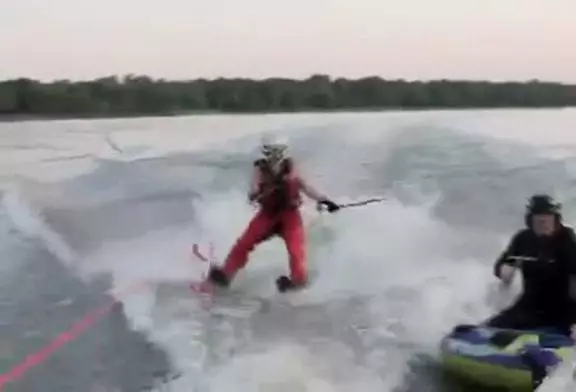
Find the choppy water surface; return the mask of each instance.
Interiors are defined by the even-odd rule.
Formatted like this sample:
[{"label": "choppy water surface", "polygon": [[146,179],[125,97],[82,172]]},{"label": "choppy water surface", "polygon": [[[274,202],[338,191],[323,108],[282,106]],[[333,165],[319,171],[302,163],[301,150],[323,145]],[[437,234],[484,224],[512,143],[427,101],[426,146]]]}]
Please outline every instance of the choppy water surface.
[{"label": "choppy water surface", "polygon": [[[511,298],[498,296],[490,265],[512,232],[519,227],[526,198],[533,192],[553,192],[565,203],[567,220],[574,216],[574,166],[572,156],[576,139],[571,133],[576,119],[575,110],[509,111],[479,111],[243,116],[213,116],[116,120],[0,123],[0,307],[0,367],[4,372],[72,326],[88,312],[118,297],[125,306],[113,308],[75,339],[4,387],[6,391],[293,391],[447,391],[450,387],[441,380],[437,359],[437,342],[455,323],[478,321],[505,304]],[[388,201],[319,217],[310,202],[304,211],[308,227],[310,263],[318,278],[308,291],[282,298],[273,292],[273,280],[287,268],[284,247],[276,238],[257,249],[248,268],[234,281],[234,293],[209,306],[186,287],[205,267],[191,258],[192,243],[211,244],[221,259],[253,212],[243,196],[260,132],[286,132],[293,144],[292,150],[307,178],[339,202],[384,195]]]}]

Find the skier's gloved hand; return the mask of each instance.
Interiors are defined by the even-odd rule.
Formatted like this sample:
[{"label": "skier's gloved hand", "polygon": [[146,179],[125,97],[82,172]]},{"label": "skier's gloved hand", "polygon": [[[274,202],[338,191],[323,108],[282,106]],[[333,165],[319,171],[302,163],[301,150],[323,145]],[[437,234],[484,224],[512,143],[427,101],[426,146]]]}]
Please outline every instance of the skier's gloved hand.
[{"label": "skier's gloved hand", "polygon": [[328,199],[325,199],[320,201],[317,203],[321,206],[326,206],[327,209],[329,213],[332,213],[338,211],[340,208],[340,206],[332,201]]},{"label": "skier's gloved hand", "polygon": [[248,194],[248,201],[251,202],[251,203],[256,201],[259,197],[259,193],[257,192],[251,192],[249,193]]}]

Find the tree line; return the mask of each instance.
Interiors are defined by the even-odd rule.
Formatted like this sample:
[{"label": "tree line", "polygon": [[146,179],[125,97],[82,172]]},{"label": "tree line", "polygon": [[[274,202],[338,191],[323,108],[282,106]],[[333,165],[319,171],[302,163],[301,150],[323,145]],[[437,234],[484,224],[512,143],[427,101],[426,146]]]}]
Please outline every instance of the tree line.
[{"label": "tree line", "polygon": [[448,80],[426,81],[385,80],[379,77],[369,77],[353,80],[342,78],[334,79],[325,75],[315,75],[303,80],[280,78],[256,80],[238,78],[227,79],[176,81],[153,79],[147,76],[128,75],[123,77],[111,76],[88,81],[76,81],[63,80],[46,83],[25,78],[0,81],[0,115],[83,116],[169,115],[193,112],[275,112],[317,110],[408,109],[435,108],[557,107],[576,105],[576,85],[571,85],[534,80],[525,82],[501,82]]}]

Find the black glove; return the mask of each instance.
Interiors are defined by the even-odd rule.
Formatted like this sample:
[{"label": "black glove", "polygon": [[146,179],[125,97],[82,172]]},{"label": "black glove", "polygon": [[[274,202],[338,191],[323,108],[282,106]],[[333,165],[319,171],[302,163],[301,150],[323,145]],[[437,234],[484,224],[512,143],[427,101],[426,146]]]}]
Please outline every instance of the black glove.
[{"label": "black glove", "polygon": [[248,198],[249,202],[254,202],[257,198],[258,200],[259,194],[260,193],[255,193],[252,192],[248,193]]},{"label": "black glove", "polygon": [[325,199],[318,202],[318,203],[321,207],[322,205],[326,207],[329,213],[332,213],[339,210],[340,208],[341,207],[329,199]]}]

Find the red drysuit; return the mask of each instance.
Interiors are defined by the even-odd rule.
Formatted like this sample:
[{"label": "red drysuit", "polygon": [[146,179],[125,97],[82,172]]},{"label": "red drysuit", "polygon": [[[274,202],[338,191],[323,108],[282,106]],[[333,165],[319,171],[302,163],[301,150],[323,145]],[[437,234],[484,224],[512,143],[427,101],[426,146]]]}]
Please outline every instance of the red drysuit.
[{"label": "red drysuit", "polygon": [[296,173],[291,160],[287,159],[283,161],[278,175],[274,175],[265,160],[256,161],[252,193],[252,197],[259,195],[256,199],[261,207],[257,214],[253,217],[245,230],[232,248],[224,263],[223,272],[231,282],[238,270],[246,265],[249,253],[253,250],[256,245],[268,239],[274,235],[278,235],[284,240],[289,256],[290,278],[294,284],[305,284],[307,280],[305,238],[303,224],[299,209],[301,202],[300,192],[302,191],[313,199],[320,200],[325,199],[302,181]]}]

